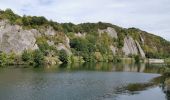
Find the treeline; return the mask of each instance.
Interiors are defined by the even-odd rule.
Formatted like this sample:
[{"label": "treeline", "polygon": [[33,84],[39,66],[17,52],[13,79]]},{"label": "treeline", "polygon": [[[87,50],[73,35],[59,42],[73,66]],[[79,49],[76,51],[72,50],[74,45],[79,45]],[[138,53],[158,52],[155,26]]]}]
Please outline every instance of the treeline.
[{"label": "treeline", "polygon": [[31,28],[36,28],[36,26],[46,26],[50,25],[57,31],[61,31],[66,33],[66,34],[70,32],[85,32],[89,33],[92,32],[97,32],[98,29],[106,29],[108,27],[114,27],[118,28],[118,27],[109,23],[105,23],[101,22],[97,23],[84,23],[76,25],[72,23],[58,23],[51,20],[47,20],[45,17],[41,16],[37,17],[38,16],[25,16],[27,15],[22,16],[22,17],[16,14],[10,9],[6,9],[5,11],[1,10],[0,11],[0,19],[8,19],[11,23],[12,24],[16,24]]}]

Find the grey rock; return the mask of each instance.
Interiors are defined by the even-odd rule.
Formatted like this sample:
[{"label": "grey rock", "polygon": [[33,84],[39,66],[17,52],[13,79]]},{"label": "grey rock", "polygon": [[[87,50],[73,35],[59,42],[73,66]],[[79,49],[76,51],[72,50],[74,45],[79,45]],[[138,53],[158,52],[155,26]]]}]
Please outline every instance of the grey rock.
[{"label": "grey rock", "polygon": [[66,34],[65,37],[65,43],[68,48],[70,48],[70,40],[67,36]]},{"label": "grey rock", "polygon": [[74,34],[76,35],[74,36],[79,37],[85,37],[86,35],[86,33],[81,33],[79,32]]},{"label": "grey rock", "polygon": [[146,57],[145,54],[138,41],[135,41],[140,54],[142,58],[145,58]]},{"label": "grey rock", "polygon": [[124,40],[124,45],[122,49],[124,53],[126,56],[131,55],[139,55],[143,58],[145,58],[145,54],[143,48],[142,50],[141,46],[138,41],[134,40],[131,36],[126,36]]},{"label": "grey rock", "polygon": [[124,45],[122,49],[124,53],[126,56],[131,55],[137,55],[138,53],[138,49],[135,42],[132,37],[128,36],[126,36],[124,40]]},{"label": "grey rock", "polygon": [[106,29],[102,30],[98,29],[99,34],[101,37],[101,34],[106,33],[113,38],[117,38],[116,39],[118,38],[117,33],[114,28],[109,27]]},{"label": "grey rock", "polygon": [[59,43],[56,47],[57,50],[65,50],[68,55],[71,55],[73,53],[69,50],[70,49],[66,47],[63,43]]},{"label": "grey rock", "polygon": [[50,46],[54,46],[55,44],[53,41],[47,40],[48,45]]},{"label": "grey rock", "polygon": [[140,39],[142,43],[143,44],[144,44],[144,40],[142,36],[140,34]]},{"label": "grey rock", "polygon": [[46,31],[45,30],[45,35],[49,35],[53,36],[57,33],[55,31],[52,27],[48,27]]},{"label": "grey rock", "polygon": [[3,21],[0,21],[0,51],[2,51],[8,53],[12,51],[16,53],[20,53],[24,50],[26,49],[30,49],[33,50],[38,49],[38,47],[36,43],[36,40],[34,36],[34,33],[30,32],[32,31],[27,30],[23,30],[21,26],[17,25],[13,25],[9,24],[9,22],[5,20],[1,20]]}]

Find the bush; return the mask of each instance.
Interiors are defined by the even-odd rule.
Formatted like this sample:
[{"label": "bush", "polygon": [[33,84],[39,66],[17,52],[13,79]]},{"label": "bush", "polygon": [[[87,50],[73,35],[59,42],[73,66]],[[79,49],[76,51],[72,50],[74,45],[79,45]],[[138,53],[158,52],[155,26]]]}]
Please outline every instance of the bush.
[{"label": "bush", "polygon": [[0,66],[3,66],[7,64],[7,54],[2,52],[0,52]]},{"label": "bush", "polygon": [[139,63],[140,61],[140,56],[139,55],[135,55],[134,60],[135,58],[135,63]]},{"label": "bush", "polygon": [[8,54],[7,60],[7,64],[12,65],[15,63],[16,54],[13,52],[12,52]]},{"label": "bush", "polygon": [[36,66],[39,66],[44,64],[44,57],[43,53],[39,50],[35,50],[33,54],[34,60],[34,62]]},{"label": "bush", "polygon": [[95,62],[95,58],[93,53],[84,53],[83,55],[82,53],[83,59],[86,63],[87,62]]},{"label": "bush", "polygon": [[63,62],[64,63],[68,63],[69,62],[68,57],[69,57],[66,52],[65,50],[60,50],[59,55],[59,60]]},{"label": "bush", "polygon": [[97,62],[102,62],[103,61],[103,57],[100,52],[95,52],[95,54],[94,55]]},{"label": "bush", "polygon": [[28,51],[29,50],[24,50],[21,56],[22,56],[22,60],[26,62],[31,61],[33,57],[33,56],[32,52]]},{"label": "bush", "polygon": [[26,50],[24,50],[21,56],[22,60],[23,61],[31,65],[32,64],[34,63],[33,58],[33,52]]},{"label": "bush", "polygon": [[71,40],[70,43],[71,48],[73,48],[77,51],[82,51],[83,53],[87,53],[95,51],[95,49],[94,45],[87,40],[83,38],[75,38]]}]

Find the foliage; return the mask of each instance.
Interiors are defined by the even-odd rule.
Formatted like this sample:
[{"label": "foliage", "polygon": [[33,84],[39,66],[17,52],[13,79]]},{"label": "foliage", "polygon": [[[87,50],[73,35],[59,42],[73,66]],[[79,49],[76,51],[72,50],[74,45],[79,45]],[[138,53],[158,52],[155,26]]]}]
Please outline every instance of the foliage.
[{"label": "foliage", "polygon": [[33,63],[33,52],[26,50],[24,50],[21,56],[22,56],[22,60],[25,62],[29,62],[27,63],[31,64]]},{"label": "foliage", "polygon": [[48,50],[49,46],[45,37],[40,37],[36,39],[36,42],[39,48],[43,53],[47,50]]},{"label": "foliage", "polygon": [[7,60],[7,64],[12,65],[14,64],[16,59],[14,58],[17,58],[15,53],[14,52],[10,52],[8,55]]},{"label": "foliage", "polygon": [[13,65],[15,63],[15,59],[16,57],[15,53],[11,52],[7,54],[3,52],[0,52],[0,66],[9,65]]},{"label": "foliage", "polygon": [[0,52],[0,66],[3,66],[7,64],[7,54],[2,52]]},{"label": "foliage", "polygon": [[135,61],[135,63],[139,63],[140,61],[140,56],[139,55],[135,55],[134,57]]},{"label": "foliage", "polygon": [[0,18],[1,19],[7,19],[12,23],[10,24],[15,24],[18,18],[19,20],[20,18],[21,17],[15,14],[14,13],[11,9],[6,9],[5,11],[1,11]]},{"label": "foliage", "polygon": [[[21,56],[22,60],[25,62],[31,62],[36,64],[39,65],[43,64],[43,60],[47,53],[55,52],[53,56],[59,56],[60,60],[65,63],[68,63],[70,58],[72,62],[76,59],[76,60],[80,57],[82,58],[81,59],[87,62],[103,61],[107,62],[111,62],[113,61],[118,62],[123,55],[122,48],[124,45],[124,39],[126,36],[130,36],[136,41],[138,41],[145,53],[147,58],[166,58],[170,57],[170,42],[162,38],[143,31],[139,29],[133,28],[125,29],[109,23],[100,22],[96,23],[86,23],[76,24],[78,25],[71,23],[61,23],[53,22],[52,20],[48,21],[45,17],[39,16],[40,17],[32,16],[28,16],[24,15],[23,17],[20,16],[15,14],[11,9],[7,9],[4,11],[0,11],[0,19],[5,19],[9,20],[11,24],[15,24],[20,25],[24,28],[29,29],[35,28],[36,29],[41,30],[42,27],[45,28],[49,26],[53,27],[56,30],[57,34],[53,36],[49,36],[43,35],[41,37],[37,37],[36,42],[40,50],[31,51],[25,50]],[[63,50],[59,51],[54,47],[56,46],[50,46],[47,41],[51,41],[55,44],[53,45],[57,45],[60,43],[64,43],[62,44],[66,45],[66,36],[69,37],[70,41],[70,45],[73,56],[69,57],[66,52],[66,51]],[[16,55],[13,53],[8,54],[2,53],[0,55],[0,64],[3,65],[7,64],[11,64],[15,62]],[[99,35],[98,30],[106,29],[109,27],[111,27],[115,29],[118,34],[117,33],[118,37],[117,39],[111,37],[106,33]],[[110,51],[110,46],[113,46],[117,48],[116,55],[113,55],[111,49]],[[140,56],[135,56],[131,55],[131,57],[134,57],[136,62],[140,62]],[[84,37],[79,37],[75,35],[75,33],[86,34]]]},{"label": "foliage", "polygon": [[68,57],[69,58],[70,57],[66,54],[68,53],[64,50],[60,50],[59,55],[59,60],[63,62],[64,63],[68,63],[69,61]]},{"label": "foliage", "polygon": [[95,52],[94,56],[97,62],[102,62],[103,61],[103,57],[100,52]]},{"label": "foliage", "polygon": [[36,66],[39,66],[44,64],[44,57],[43,53],[39,50],[35,50],[33,53],[33,60]]},{"label": "foliage", "polygon": [[92,52],[93,52],[95,48],[93,44],[92,44],[87,40],[83,38],[75,38],[71,40],[70,43],[71,48],[73,48],[77,51],[81,51],[85,53]]}]

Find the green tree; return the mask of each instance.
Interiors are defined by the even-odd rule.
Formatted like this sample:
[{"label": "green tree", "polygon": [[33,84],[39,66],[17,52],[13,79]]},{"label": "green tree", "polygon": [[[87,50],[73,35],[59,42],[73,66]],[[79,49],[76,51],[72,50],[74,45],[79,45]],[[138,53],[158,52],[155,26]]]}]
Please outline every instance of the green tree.
[{"label": "green tree", "polygon": [[31,62],[33,58],[33,56],[32,52],[28,51],[29,50],[24,50],[21,56],[22,56],[22,60],[26,62]]},{"label": "green tree", "polygon": [[43,53],[39,50],[35,50],[33,54],[34,62],[36,66],[39,66],[44,64],[44,57]]},{"label": "green tree", "polygon": [[60,50],[59,55],[59,60],[63,62],[64,63],[68,63],[68,56],[65,50]]},{"label": "green tree", "polygon": [[139,63],[140,61],[140,56],[139,55],[135,55],[134,57],[135,59],[135,63]]},{"label": "green tree", "polygon": [[7,64],[7,54],[2,52],[0,52],[0,66],[3,66]]},{"label": "green tree", "polygon": [[10,52],[8,55],[7,60],[7,64],[13,65],[15,62],[16,54],[14,52]]}]

